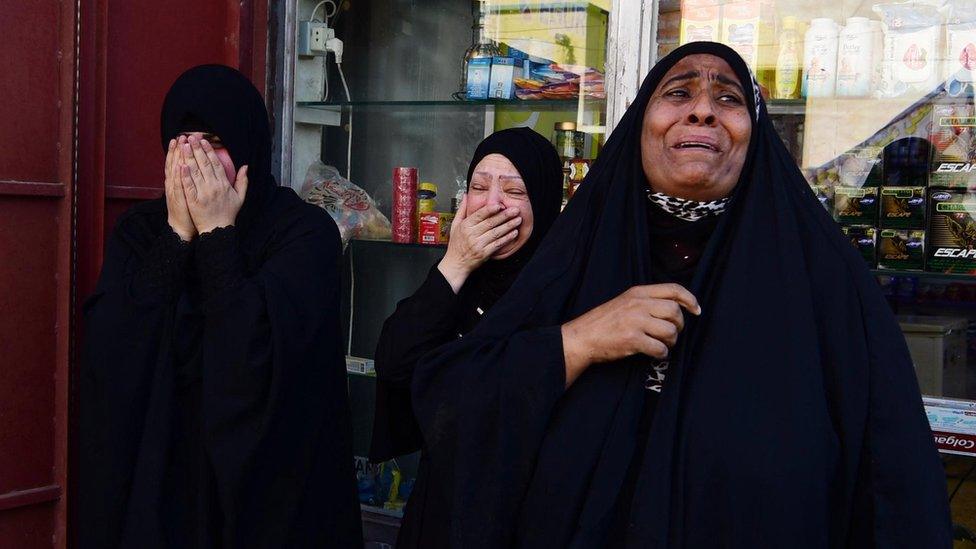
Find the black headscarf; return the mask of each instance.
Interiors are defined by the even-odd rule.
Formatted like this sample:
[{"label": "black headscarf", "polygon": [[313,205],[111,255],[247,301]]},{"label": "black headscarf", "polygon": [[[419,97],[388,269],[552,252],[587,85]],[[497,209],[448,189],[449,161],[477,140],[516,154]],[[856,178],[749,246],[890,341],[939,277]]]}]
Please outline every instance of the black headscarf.
[{"label": "black headscarf", "polygon": [[249,190],[234,227],[220,228],[184,244],[168,225],[165,198],[140,204],[121,216],[110,238],[96,291],[85,304],[86,338],[81,367],[78,518],[80,548],[347,547],[362,546],[354,473],[344,364],[339,323],[339,239],[337,227],[324,211],[301,201],[291,189],[276,186],[270,172],[271,141],[267,115],[261,96],[242,74],[227,67],[210,65],[192,68],[177,79],[166,98],[160,125],[163,145],[182,131],[212,131],[220,137],[238,167],[248,164]]},{"label": "black headscarf", "polygon": [[924,412],[905,341],[873,276],[813,195],[774,128],[750,71],[734,50],[716,43],[693,43],[678,48],[652,69],[587,177],[513,287],[471,334],[428,355],[419,365],[414,385],[415,412],[432,448],[446,422],[456,423],[455,451],[453,541],[457,547],[601,547],[608,538],[622,484],[634,453],[638,421],[644,401],[643,356],[591,367],[566,391],[560,325],[651,278],[644,176],[640,160],[641,126],[650,97],[668,70],[686,55],[717,55],[730,65],[745,89],[753,123],[747,158],[733,197],[699,263],[691,288],[704,309],[701,317],[690,318],[675,350],[643,454],[626,533],[614,532],[631,547],[950,547],[951,534],[944,478]]},{"label": "black headscarf", "polygon": [[551,143],[535,131],[527,128],[514,128],[498,131],[488,136],[479,144],[472,158],[467,174],[469,185],[475,168],[489,154],[500,154],[510,160],[521,176],[526,187],[534,218],[532,234],[522,247],[512,255],[502,260],[490,260],[473,273],[469,285],[473,290],[475,305],[487,310],[507,291],[549,230],[560,211],[562,198],[562,167],[557,152]]},{"label": "black headscarf", "polygon": [[238,216],[238,226],[251,224],[276,185],[271,172],[271,134],[267,112],[262,96],[250,81],[237,70],[221,65],[201,65],[188,70],[178,77],[166,95],[161,114],[161,139],[163,150],[167,150],[169,141],[181,133],[198,131],[215,133],[229,152],[236,168],[248,165],[248,190],[242,210]]}]

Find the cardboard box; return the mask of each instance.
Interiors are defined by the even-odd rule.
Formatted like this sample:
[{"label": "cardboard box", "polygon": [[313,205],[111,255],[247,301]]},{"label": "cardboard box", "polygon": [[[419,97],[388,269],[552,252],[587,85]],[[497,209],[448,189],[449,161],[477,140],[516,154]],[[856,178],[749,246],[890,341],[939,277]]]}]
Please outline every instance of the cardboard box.
[{"label": "cardboard box", "polygon": [[513,82],[515,78],[522,78],[524,73],[522,64],[516,59],[509,57],[494,57],[492,61],[489,92],[489,98],[494,99],[510,100],[515,98],[515,87]]},{"label": "cardboard box", "polygon": [[440,245],[447,244],[449,240],[451,223],[455,214],[437,212],[421,214],[419,220],[417,243],[431,245]]},{"label": "cardboard box", "polygon": [[718,42],[721,38],[721,4],[715,0],[681,0],[680,45],[696,41],[709,41]]},{"label": "cardboard box", "polygon": [[876,245],[877,243],[877,229],[872,226],[846,226],[842,228],[844,234],[848,236],[852,244],[861,254],[869,268],[874,268],[877,263]]},{"label": "cardboard box", "polygon": [[466,99],[471,100],[487,100],[488,96],[492,59],[487,56],[482,58],[474,58],[469,61],[467,72],[466,91]]},{"label": "cardboard box", "polygon": [[925,225],[927,207],[925,198],[926,192],[926,187],[882,187],[881,192],[880,228],[919,229],[924,229]]},{"label": "cardboard box", "polygon": [[929,139],[933,146],[931,168],[929,179],[930,186],[937,187],[976,190],[976,108],[972,103],[954,101],[933,104],[931,116],[931,127]]},{"label": "cardboard box", "polygon": [[834,208],[834,185],[824,185],[818,184],[816,185],[811,185],[811,189],[818,200],[830,214],[833,214]]},{"label": "cardboard box", "polygon": [[762,82],[766,71],[760,70],[775,67],[775,52],[770,49],[776,40],[774,23],[775,17],[773,4],[767,0],[741,0],[723,4],[721,18],[721,42],[735,50],[757,74],[757,78]]},{"label": "cardboard box", "polygon": [[929,202],[926,269],[934,272],[976,274],[976,193],[957,190],[930,189],[928,202]]},{"label": "cardboard box", "polygon": [[879,207],[878,193],[879,189],[875,187],[852,187],[836,186],[834,190],[834,216],[837,222],[842,224],[875,226],[877,224]]},{"label": "cardboard box", "polygon": [[921,391],[925,395],[966,397],[965,391],[967,359],[967,347],[966,334],[968,322],[967,318],[920,316],[899,316],[898,321],[906,340],[915,368]]},{"label": "cardboard box", "polygon": [[922,270],[924,266],[925,255],[924,250],[925,230],[887,229],[881,229],[878,245],[878,267],[883,269],[904,270]]}]

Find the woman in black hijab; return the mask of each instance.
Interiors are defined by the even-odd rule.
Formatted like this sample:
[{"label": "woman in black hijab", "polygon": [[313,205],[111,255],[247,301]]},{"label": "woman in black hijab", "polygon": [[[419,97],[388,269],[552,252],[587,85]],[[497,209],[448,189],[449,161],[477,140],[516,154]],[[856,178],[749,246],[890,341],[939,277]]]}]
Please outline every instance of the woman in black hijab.
[{"label": "woman in black hijab", "polygon": [[[557,152],[547,140],[530,129],[516,128],[493,133],[478,145],[468,171],[468,191],[453,225],[445,258],[432,267],[425,282],[411,297],[402,300],[383,326],[376,353],[377,396],[371,454],[373,461],[381,461],[425,448],[411,405],[410,386],[416,363],[425,353],[470,331],[509,288],[558,215],[561,206],[562,172]],[[398,542],[399,549],[448,547],[449,478],[432,477],[429,473],[432,467],[426,454],[422,454],[416,484],[407,504]]]},{"label": "woman in black hijab", "polygon": [[80,471],[78,545],[83,548],[350,547],[362,546],[338,315],[338,230],[327,214],[301,201],[291,189],[277,187],[271,173],[271,142],[267,113],[261,95],[241,73],[223,66],[209,65],[192,68],[177,79],[165,98],[161,120],[162,145],[166,155],[166,197],[135,206],[121,217],[110,239],[97,289],[85,305],[86,336],[81,375]]},{"label": "woman in black hijab", "polygon": [[[509,292],[470,334],[427,355],[417,367],[413,393],[415,411],[430,452],[450,455],[450,464],[435,473],[454,479],[450,538],[454,547],[951,547],[951,535],[944,477],[924,412],[905,341],[873,276],[817,201],[776,133],[752,75],[740,57],[724,45],[701,42],[680,47],[653,68],[580,189]],[[585,328],[604,340],[587,339]]]}]

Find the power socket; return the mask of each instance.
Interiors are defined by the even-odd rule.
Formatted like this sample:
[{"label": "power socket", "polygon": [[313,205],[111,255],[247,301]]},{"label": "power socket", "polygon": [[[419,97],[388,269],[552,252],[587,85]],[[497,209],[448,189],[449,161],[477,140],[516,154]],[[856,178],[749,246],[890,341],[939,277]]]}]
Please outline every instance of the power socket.
[{"label": "power socket", "polygon": [[297,53],[301,56],[323,56],[329,54],[328,42],[335,38],[335,31],[324,22],[312,21],[301,21],[299,25]]}]

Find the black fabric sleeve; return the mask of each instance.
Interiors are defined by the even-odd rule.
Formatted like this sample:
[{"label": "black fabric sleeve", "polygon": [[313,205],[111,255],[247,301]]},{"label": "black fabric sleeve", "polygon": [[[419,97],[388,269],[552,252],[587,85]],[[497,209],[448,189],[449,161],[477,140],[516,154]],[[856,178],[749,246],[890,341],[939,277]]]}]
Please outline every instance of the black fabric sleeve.
[{"label": "black fabric sleeve", "polygon": [[458,297],[435,264],[423,283],[413,295],[400,301],[394,313],[385,321],[379,338],[375,356],[375,365],[377,376],[376,400],[370,456],[375,461],[381,461],[419,450],[424,442],[413,412],[410,388],[416,364],[424,354],[457,337],[458,325],[457,317]]},{"label": "black fabric sleeve", "polygon": [[155,240],[132,279],[131,292],[133,298],[143,302],[173,302],[183,290],[189,260],[192,248],[192,242],[183,241],[168,225]]},{"label": "black fabric sleeve", "polygon": [[550,418],[565,389],[565,365],[560,325],[522,330],[502,339],[486,339],[469,336],[439,348],[421,359],[413,386],[414,409],[425,438],[426,450],[435,466],[431,476],[451,483],[452,501],[452,547],[502,547],[511,546],[513,531],[502,525],[515,526],[519,506],[495,502],[520,501],[529,484]]},{"label": "black fabric sleeve", "polygon": [[339,235],[333,221],[316,209],[316,215],[284,221],[261,266],[246,272],[236,228],[221,229],[200,238],[196,262],[204,288],[204,334],[202,340],[202,410],[204,451],[215,478],[215,486],[223,519],[223,542],[225,547],[279,547],[289,539],[302,541],[299,545],[344,547],[361,545],[344,363],[339,326]]}]

